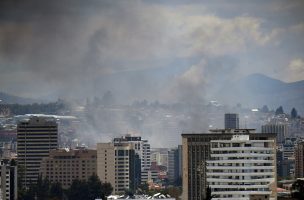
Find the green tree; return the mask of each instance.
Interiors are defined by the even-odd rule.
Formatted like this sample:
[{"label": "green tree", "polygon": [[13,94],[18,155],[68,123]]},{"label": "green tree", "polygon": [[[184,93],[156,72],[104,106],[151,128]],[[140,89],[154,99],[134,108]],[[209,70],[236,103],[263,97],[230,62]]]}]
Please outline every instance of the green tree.
[{"label": "green tree", "polygon": [[291,113],[291,118],[294,119],[298,117],[297,110],[294,108],[292,108]]},{"label": "green tree", "polygon": [[281,106],[277,108],[275,112],[276,115],[283,114],[284,114],[284,111],[282,106]]},{"label": "green tree", "polygon": [[85,181],[83,181],[76,179],[74,180],[73,180],[72,184],[68,191],[68,199],[73,200],[83,200],[88,199],[89,195],[89,191],[87,182]]},{"label": "green tree", "polygon": [[35,200],[35,199],[37,196],[36,192],[37,190],[37,186],[34,184],[30,184],[28,188],[29,189],[25,189],[25,193],[24,193],[23,198],[20,199],[27,200]]},{"label": "green tree", "polygon": [[304,180],[296,180],[292,185],[292,197],[297,199],[302,200],[304,199]]},{"label": "green tree", "polygon": [[89,200],[95,200],[97,198],[101,198],[102,196],[102,184],[99,178],[96,174],[93,174],[93,175],[89,177],[87,184],[88,184],[89,194]]},{"label": "green tree", "polygon": [[142,193],[145,194],[149,191],[149,187],[148,183],[145,183],[140,185],[138,190]]},{"label": "green tree", "polygon": [[113,190],[113,188],[111,184],[107,182],[106,183],[102,183],[102,197],[103,199],[108,196],[112,194]]},{"label": "green tree", "polygon": [[57,182],[51,184],[49,193],[50,199],[55,200],[61,200],[63,197],[63,189],[61,183]]},{"label": "green tree", "polygon": [[182,193],[182,191],[181,187],[169,187],[167,190],[167,194],[168,194],[172,197],[173,197],[177,200],[179,200]]},{"label": "green tree", "polygon": [[43,179],[41,178],[43,177],[39,176],[37,182],[36,186],[36,190],[37,200],[47,200],[49,196],[50,183],[48,179],[47,178]]},{"label": "green tree", "polygon": [[134,196],[134,192],[130,189],[126,189],[125,191],[125,195],[128,196],[130,196],[128,197],[132,199]]}]

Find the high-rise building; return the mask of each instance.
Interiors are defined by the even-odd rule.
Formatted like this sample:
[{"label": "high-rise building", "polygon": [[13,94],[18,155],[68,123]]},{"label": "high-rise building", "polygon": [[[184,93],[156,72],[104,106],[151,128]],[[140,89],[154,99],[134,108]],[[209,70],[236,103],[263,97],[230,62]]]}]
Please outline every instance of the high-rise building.
[{"label": "high-rise building", "polygon": [[170,149],[168,152],[168,164],[167,168],[168,176],[168,180],[171,182],[176,182],[180,177],[180,169],[181,171],[180,164],[180,154],[179,150],[182,150],[178,148],[173,148],[175,149]]},{"label": "high-rise building", "polygon": [[266,200],[270,199],[272,200],[276,199],[276,166],[275,162],[276,158],[276,148],[274,139],[268,138],[250,139],[249,134],[240,135],[232,135],[231,139],[221,139],[211,140],[210,160],[206,161],[206,169],[207,183],[211,190],[211,194],[215,200],[230,199],[237,199],[241,200],[252,199],[258,197]]},{"label": "high-rise building", "polygon": [[225,129],[239,129],[239,115],[234,113],[226,113],[225,116]]},{"label": "high-rise building", "polygon": [[262,125],[262,129],[261,127],[262,133],[276,133],[277,135],[277,143],[279,144],[283,144],[286,136],[288,135],[287,130],[288,132],[287,124],[265,124],[267,125]]},{"label": "high-rise building", "polygon": [[148,140],[144,140],[139,136],[132,136],[129,134],[126,135],[126,136],[118,138],[114,138],[113,142],[116,143],[129,143],[134,144],[134,149],[136,154],[138,154],[141,160],[141,170],[148,169],[150,168],[151,164],[151,154],[150,145],[148,142]]},{"label": "high-rise building", "polygon": [[136,188],[141,184],[140,180],[141,172],[141,164],[140,160],[139,155],[135,153],[134,144],[128,143],[97,143],[97,174],[102,182],[109,182],[113,187],[113,194],[123,194],[127,190],[135,191]]},{"label": "high-rise building", "polygon": [[54,118],[33,116],[28,119],[23,120],[18,123],[17,128],[17,156],[18,165],[22,171],[22,183],[27,186],[31,183],[35,183],[38,178],[41,160],[45,157],[48,157],[50,150],[57,148],[58,144],[58,130],[56,121]]},{"label": "high-rise building", "polygon": [[11,164],[13,163],[8,160],[1,160],[0,163],[0,199],[3,200],[17,200],[17,166]]},{"label": "high-rise building", "polygon": [[40,170],[40,174],[42,175],[42,178],[47,178],[51,182],[60,182],[65,190],[70,187],[74,179],[83,180],[87,181],[92,174],[97,174],[97,151],[92,149],[80,148],[76,149],[59,149],[51,150],[49,156],[42,159]]},{"label": "high-rise building", "polygon": [[295,149],[295,178],[303,178],[304,176],[304,141],[298,143]]},{"label": "high-rise building", "polygon": [[283,179],[289,178],[293,176],[294,166],[294,159],[284,159],[283,155],[283,151],[280,149],[278,149],[277,152],[277,177]]},{"label": "high-rise building", "polygon": [[[183,161],[182,165],[183,167],[183,200],[203,200],[206,196],[207,188],[208,186],[206,173],[207,171],[206,165],[207,161],[211,160],[211,152],[214,156],[216,152],[211,147],[211,141],[219,141],[223,140],[223,144],[232,139],[233,135],[249,135],[249,141],[268,140],[273,140],[275,145],[276,135],[272,133],[268,134],[255,133],[253,129],[219,129],[215,130],[211,130],[209,133],[205,133],[195,134],[194,133],[188,134],[182,134],[182,147],[183,155],[182,153]],[[255,155],[259,147],[252,147],[252,155]],[[269,158],[273,165],[274,167],[276,163],[276,159],[271,160],[273,158]],[[276,176],[274,177],[270,175],[269,179],[274,179],[276,183]],[[270,150],[269,149],[269,153],[274,154],[274,158],[276,153]],[[256,142],[261,145],[265,143]],[[220,154],[216,156],[225,156]],[[228,149],[227,151],[222,153],[228,153]],[[269,155],[265,155],[267,159]],[[255,175],[252,175],[253,180]],[[224,167],[223,165],[218,167]],[[236,175],[231,175],[232,176],[238,176]],[[221,177],[219,175],[217,178]],[[224,151],[225,149],[220,150]]]}]

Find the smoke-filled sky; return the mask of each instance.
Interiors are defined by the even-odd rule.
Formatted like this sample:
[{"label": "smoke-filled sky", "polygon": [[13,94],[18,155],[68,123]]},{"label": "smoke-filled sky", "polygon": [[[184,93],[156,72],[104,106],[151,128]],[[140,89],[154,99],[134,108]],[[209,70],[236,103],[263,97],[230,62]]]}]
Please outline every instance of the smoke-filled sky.
[{"label": "smoke-filled sky", "polygon": [[0,91],[26,97],[56,99],[60,97],[82,98],[101,95],[109,89],[120,98],[129,101],[136,99],[146,99],[166,101],[182,100],[194,95],[205,96],[209,88],[217,88],[227,80],[240,78],[252,73],[259,73],[288,82],[296,81],[304,79],[304,4],[302,0],[255,0],[178,1],[148,0],[144,1],[136,0],[36,0],[1,0],[0,5]]}]

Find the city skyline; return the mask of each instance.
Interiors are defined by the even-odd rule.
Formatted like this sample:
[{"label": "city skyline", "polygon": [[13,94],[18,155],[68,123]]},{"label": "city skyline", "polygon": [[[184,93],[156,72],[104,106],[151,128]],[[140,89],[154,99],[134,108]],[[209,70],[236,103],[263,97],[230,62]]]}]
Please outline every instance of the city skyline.
[{"label": "city skyline", "polygon": [[218,0],[212,1],[184,0],[126,0],[122,1],[106,0],[25,0],[2,0],[0,7],[0,199],[14,200],[33,199],[68,199],[72,200],[121,199],[216,200],[284,200],[304,198],[304,103],[304,0],[255,0]]}]

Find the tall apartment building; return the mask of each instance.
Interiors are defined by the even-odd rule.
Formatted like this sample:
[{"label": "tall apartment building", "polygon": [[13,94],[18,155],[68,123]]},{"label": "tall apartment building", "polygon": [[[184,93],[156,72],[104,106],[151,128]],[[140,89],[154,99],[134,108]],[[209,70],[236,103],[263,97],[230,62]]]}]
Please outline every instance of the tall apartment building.
[{"label": "tall apartment building", "polygon": [[283,144],[286,136],[288,135],[288,129],[287,124],[265,124],[267,125],[262,125],[261,129],[262,131],[262,133],[276,133],[277,135],[277,143],[279,144]]},{"label": "tall apartment building", "polygon": [[283,179],[289,178],[294,176],[294,159],[284,159],[283,155],[283,151],[281,149],[277,149],[277,175],[278,179],[279,177]]},{"label": "tall apartment building", "polygon": [[276,151],[275,140],[266,138],[262,139],[250,139],[248,134],[243,135],[232,135],[230,139],[223,139],[211,140],[210,159],[204,163],[206,166],[207,183],[211,189],[211,194],[214,200],[231,199],[245,200],[252,199],[259,196],[259,199],[267,199],[276,200],[276,167],[275,163],[276,157]]},{"label": "tall apartment building", "polygon": [[295,149],[295,178],[303,178],[304,176],[304,141],[302,141],[298,143]]},{"label": "tall apartment building", "polygon": [[168,152],[168,164],[167,169],[168,175],[168,179],[170,182],[174,182],[178,180],[180,177],[180,169],[181,171],[180,164],[180,154],[179,150],[182,150],[178,148],[173,148],[175,149],[170,149]]},{"label": "tall apartment building", "polygon": [[0,199],[3,200],[17,200],[17,166],[13,165],[12,164],[12,163],[7,160],[1,160],[0,163]]},{"label": "tall apartment building", "polygon": [[90,176],[97,173],[97,151],[92,149],[80,148],[76,149],[59,149],[51,150],[49,156],[42,159],[40,170],[40,174],[41,174],[43,178],[47,178],[51,182],[60,182],[65,190],[70,187],[74,179],[83,180],[88,180]]},{"label": "tall apartment building", "polygon": [[22,182],[25,186],[36,182],[39,174],[39,170],[41,161],[43,157],[48,157],[50,150],[57,148],[58,144],[58,130],[56,120],[53,118],[51,118],[33,116],[28,119],[23,120],[18,123],[17,128],[17,156],[18,166],[22,167],[23,175]]},{"label": "tall apartment building", "polygon": [[130,143],[134,145],[134,149],[136,154],[138,154],[141,160],[141,170],[148,169],[150,168],[151,164],[151,152],[150,145],[148,142],[148,140],[143,140],[141,137],[137,136],[132,136],[128,134],[126,136],[119,138],[114,138],[113,142],[116,143]]},{"label": "tall apartment building", "polygon": [[[182,147],[183,155],[182,153],[183,163],[182,162],[183,170],[183,200],[203,200],[206,196],[206,192],[208,185],[206,173],[207,171],[206,165],[207,161],[211,160],[211,153],[214,151],[211,147],[211,141],[222,140],[224,141],[232,139],[233,135],[249,135],[249,140],[255,141],[256,140],[273,140],[275,145],[276,135],[272,133],[267,134],[255,133],[253,129],[218,129],[216,130],[212,130],[208,133],[203,133],[197,134],[193,133],[189,134],[182,134]],[[276,163],[276,159],[272,160],[273,165],[274,167]],[[274,178],[276,183],[276,175]],[[274,151],[274,158],[276,156]]]},{"label": "tall apartment building", "polygon": [[226,113],[225,116],[225,129],[239,129],[239,115],[234,113]]},{"label": "tall apartment building", "polygon": [[128,143],[97,143],[97,174],[102,182],[109,182],[113,187],[113,194],[123,194],[126,189],[134,191],[140,185],[141,165],[139,155],[136,154],[134,148],[134,144]]}]

